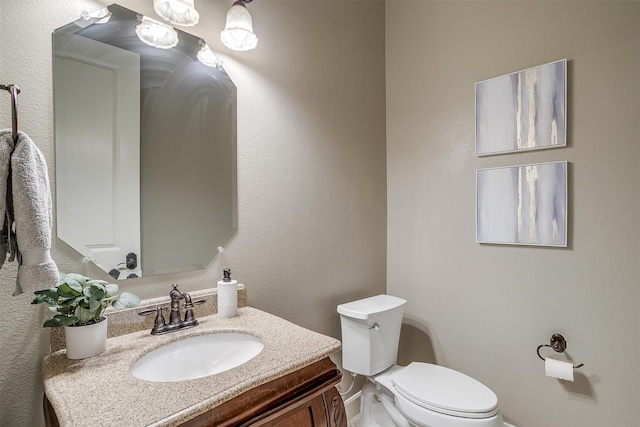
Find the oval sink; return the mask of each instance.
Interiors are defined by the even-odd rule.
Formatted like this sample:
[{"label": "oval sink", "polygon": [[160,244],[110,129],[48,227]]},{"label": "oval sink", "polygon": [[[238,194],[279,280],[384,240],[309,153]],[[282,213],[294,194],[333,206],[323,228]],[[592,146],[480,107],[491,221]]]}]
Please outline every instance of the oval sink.
[{"label": "oval sink", "polygon": [[248,334],[238,333],[217,333],[190,337],[176,341],[152,351],[139,359],[131,368],[131,373],[136,377],[143,380],[155,382],[174,382],[205,377],[231,369],[245,363],[260,353],[265,345],[256,337]]}]

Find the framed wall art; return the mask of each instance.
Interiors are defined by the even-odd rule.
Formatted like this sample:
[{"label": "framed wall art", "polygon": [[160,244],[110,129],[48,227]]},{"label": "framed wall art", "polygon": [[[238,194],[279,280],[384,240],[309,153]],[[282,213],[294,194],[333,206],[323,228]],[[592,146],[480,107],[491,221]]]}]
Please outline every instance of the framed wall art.
[{"label": "framed wall art", "polygon": [[476,155],[480,156],[530,150],[561,147],[566,146],[566,139],[567,59],[558,61],[476,83],[475,88],[476,132]]},{"label": "framed wall art", "polygon": [[483,169],[478,169],[476,173],[476,242],[481,243],[567,247],[567,161]]}]

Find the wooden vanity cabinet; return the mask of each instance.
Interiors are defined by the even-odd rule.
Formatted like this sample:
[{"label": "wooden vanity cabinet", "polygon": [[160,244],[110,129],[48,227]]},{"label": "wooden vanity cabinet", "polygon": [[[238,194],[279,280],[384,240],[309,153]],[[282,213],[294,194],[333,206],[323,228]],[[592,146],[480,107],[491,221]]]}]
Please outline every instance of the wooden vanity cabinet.
[{"label": "wooden vanity cabinet", "polygon": [[[328,357],[320,361],[252,389],[180,425],[186,427],[347,427],[347,421],[343,401],[335,387],[341,380],[341,373]],[[47,426],[57,427],[59,424],[52,406],[45,396],[45,415]]]},{"label": "wooden vanity cabinet", "polygon": [[185,427],[322,427],[347,427],[347,421],[343,401],[335,387],[340,382],[341,373],[328,357],[320,361],[250,390],[215,408],[181,425]]}]

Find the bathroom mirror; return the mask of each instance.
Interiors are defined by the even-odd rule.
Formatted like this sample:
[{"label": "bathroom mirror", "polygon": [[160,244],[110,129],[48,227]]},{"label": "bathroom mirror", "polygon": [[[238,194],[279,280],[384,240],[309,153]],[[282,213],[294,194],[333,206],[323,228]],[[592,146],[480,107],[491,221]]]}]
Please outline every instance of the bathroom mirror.
[{"label": "bathroom mirror", "polygon": [[145,44],[135,33],[144,16],[117,5],[111,5],[96,19],[87,15],[53,32],[53,71],[56,159],[57,234],[60,239],[118,279],[201,269],[208,264],[237,229],[236,172],[236,87],[219,63],[201,62],[197,55],[205,45],[204,41],[180,30],[162,27],[153,37],[174,31],[178,39],[174,48],[160,48]]}]

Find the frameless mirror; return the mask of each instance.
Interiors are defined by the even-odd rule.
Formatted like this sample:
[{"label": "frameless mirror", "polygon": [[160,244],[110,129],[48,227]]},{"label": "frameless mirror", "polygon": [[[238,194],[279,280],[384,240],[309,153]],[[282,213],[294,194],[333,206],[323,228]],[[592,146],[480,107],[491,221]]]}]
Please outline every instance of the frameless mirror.
[{"label": "frameless mirror", "polygon": [[86,16],[53,32],[53,70],[56,158],[57,232],[60,239],[118,279],[200,269],[208,264],[237,229],[236,176],[236,87],[219,63],[205,65],[197,55],[205,45],[204,41],[180,30],[173,30],[179,39],[173,48],[160,48],[144,43],[135,31],[144,17],[119,5],[110,5],[98,19]]}]

